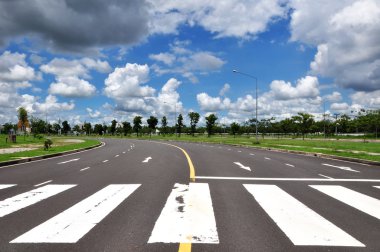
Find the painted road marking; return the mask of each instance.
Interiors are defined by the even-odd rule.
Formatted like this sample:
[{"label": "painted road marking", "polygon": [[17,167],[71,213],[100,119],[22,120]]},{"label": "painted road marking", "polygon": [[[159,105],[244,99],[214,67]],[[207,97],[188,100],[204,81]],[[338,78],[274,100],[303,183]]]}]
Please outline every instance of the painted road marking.
[{"label": "painted road marking", "polygon": [[119,155],[115,155],[115,159],[117,157],[119,157]]},{"label": "painted road marking", "polygon": [[152,157],[148,157],[144,159],[145,160],[141,162],[143,163],[148,163],[150,159],[151,161]]},{"label": "painted road marking", "polygon": [[271,158],[267,157],[263,157],[267,160],[271,160]]},{"label": "painted road marking", "polygon": [[48,183],[52,182],[52,180],[48,180],[48,181],[43,182],[39,184],[34,185],[34,187],[37,187]]},{"label": "painted road marking", "polygon": [[322,174],[318,174],[318,175],[328,179],[333,179],[333,178]]},{"label": "painted road marking", "polygon": [[125,154],[127,152],[124,151],[121,153]]},{"label": "painted road marking", "polygon": [[82,169],[79,171],[84,171],[88,169],[90,169],[90,167],[86,167]]},{"label": "painted road marking", "polygon": [[193,243],[210,243],[217,244],[219,241],[209,188],[208,183],[191,183],[188,185],[180,184],[176,183],[159,217],[156,222],[148,243],[182,243],[186,244]]},{"label": "painted road marking", "polygon": [[109,161],[110,160],[104,160],[103,163],[105,163]]},{"label": "painted road marking", "polygon": [[322,165],[330,167],[332,167],[344,170],[355,172],[361,172],[356,170],[355,170],[349,167],[343,166],[337,166],[329,164],[323,163],[322,164]]},{"label": "painted road marking", "polygon": [[237,152],[241,153],[243,151],[239,150]]},{"label": "painted road marking", "polygon": [[294,167],[296,166],[286,163],[285,164],[285,165],[290,167]]},{"label": "painted road marking", "polygon": [[380,186],[373,186],[376,188],[380,189]]},{"label": "painted road marking", "polygon": [[80,239],[94,227],[139,187],[141,184],[111,184],[66,210],[54,217],[41,224],[13,240],[9,243],[75,243]]},{"label": "painted road marking", "polygon": [[11,187],[16,186],[16,184],[3,184],[1,185],[0,186],[0,190],[3,189]]},{"label": "painted road marking", "polygon": [[73,159],[65,161],[58,163],[59,164],[65,164],[71,162],[77,161],[81,158],[75,158],[77,159]]},{"label": "painted road marking", "polygon": [[251,153],[248,155],[254,156],[256,154]]},{"label": "painted road marking", "polygon": [[347,246],[364,247],[366,246],[321,216],[293,197],[275,185],[260,185],[244,184],[244,187],[249,191],[264,210],[273,220],[277,225],[293,243],[294,245],[309,246]]},{"label": "painted road marking", "polygon": [[309,186],[338,200],[365,213],[366,213],[380,220],[380,200],[366,195],[347,188],[342,186],[334,185],[309,185]]},{"label": "painted road marking", "polygon": [[0,202],[0,217],[2,217],[19,210],[39,202],[50,197],[76,186],[77,185],[46,185],[46,186],[38,188],[32,190],[1,201]]},{"label": "painted road marking", "polygon": [[241,169],[245,169],[246,170],[251,171],[250,167],[242,165],[240,162],[234,162],[234,164],[238,165]]},{"label": "painted road marking", "polygon": [[261,181],[314,181],[321,182],[326,181],[333,182],[331,181],[342,182],[380,182],[380,179],[332,179],[312,178],[275,178],[255,177],[227,177],[207,176],[195,176],[195,179],[199,179],[220,180],[240,180]]}]

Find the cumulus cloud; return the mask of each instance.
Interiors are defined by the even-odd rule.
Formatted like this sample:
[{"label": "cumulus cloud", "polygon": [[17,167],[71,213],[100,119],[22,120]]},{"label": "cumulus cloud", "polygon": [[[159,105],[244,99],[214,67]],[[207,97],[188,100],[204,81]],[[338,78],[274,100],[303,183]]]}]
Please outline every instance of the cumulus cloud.
[{"label": "cumulus cloud", "polygon": [[338,102],[342,100],[342,96],[341,93],[340,93],[336,91],[335,91],[331,94],[329,94],[325,96],[324,97],[325,100],[331,102]]},{"label": "cumulus cloud", "polygon": [[94,110],[90,108],[86,108],[86,112],[87,111],[89,116],[91,117],[89,118],[97,118],[101,116],[101,112],[97,111],[99,110]]},{"label": "cumulus cloud", "polygon": [[359,91],[361,92],[356,92],[350,96],[352,103],[356,104],[360,104],[362,106],[373,108],[379,108],[380,106],[380,90],[376,90],[376,91],[371,92],[367,92]]},{"label": "cumulus cloud", "polygon": [[274,80],[270,85],[271,90],[275,98],[281,100],[285,100],[301,98],[313,98],[319,95],[319,88],[318,90],[319,83],[317,78],[312,76],[307,76],[298,80],[297,81],[296,86],[292,86],[290,82],[286,82],[281,80]]},{"label": "cumulus cloud", "polygon": [[[165,74],[180,74],[194,83],[198,82],[197,74],[205,74],[211,72],[219,71],[226,62],[220,58],[214,55],[214,53],[205,51],[194,52],[186,48],[190,43],[189,41],[180,41],[176,40],[170,46],[170,52],[156,54],[154,55],[150,55],[151,59],[156,61],[157,63],[153,65],[152,68],[156,74],[160,75]],[[158,63],[164,63],[166,66],[159,65]]]},{"label": "cumulus cloud", "polygon": [[332,103],[330,107],[332,111],[346,111],[351,107],[346,103]]},{"label": "cumulus cloud", "polygon": [[45,102],[39,103],[41,102],[35,102],[33,105],[33,109],[34,109],[39,113],[50,113],[64,111],[69,111],[74,109],[76,105],[72,102],[68,103],[67,102],[59,103],[57,97],[52,95],[48,95],[45,99]]},{"label": "cumulus cloud", "polygon": [[221,90],[220,89],[219,95],[221,96],[225,96],[225,95],[230,89],[230,85],[227,83],[226,82]]},{"label": "cumulus cloud", "polygon": [[95,70],[102,73],[110,72],[111,68],[107,61],[96,60],[89,58],[84,58],[77,60],[69,60],[61,58],[55,58],[48,63],[43,65],[40,67],[41,71],[47,74],[51,74],[55,76],[56,81],[51,84],[48,90],[50,94],[56,95],[60,95],[65,97],[78,98],[90,97],[96,94],[96,87],[86,80],[91,78],[90,73],[91,70]]},{"label": "cumulus cloud", "polygon": [[215,34],[215,37],[229,37],[250,38],[254,37],[259,33],[264,32],[269,24],[286,15],[288,9],[284,1],[280,0],[239,1],[235,0],[224,1],[222,5],[219,0],[205,1],[198,0],[192,1],[180,1],[150,0],[149,2],[155,7],[151,10],[154,18],[150,24],[152,28],[153,32],[162,33],[176,33],[177,29],[180,24],[198,25]]},{"label": "cumulus cloud", "polygon": [[380,3],[375,0],[315,1],[293,0],[289,3],[293,9],[291,16],[291,40],[306,43],[317,47],[317,52],[313,61],[310,65],[311,72],[321,76],[334,78],[337,84],[345,88],[351,88],[358,91],[373,91],[379,89],[380,77],[379,57],[380,53],[380,17]]},{"label": "cumulus cloud", "polygon": [[226,98],[223,99],[219,97],[212,97],[206,93],[199,93],[201,94],[197,94],[197,98],[198,104],[200,107],[202,111],[213,112],[227,109],[228,108],[229,108],[230,103],[230,99]]},{"label": "cumulus cloud", "polygon": [[30,38],[37,40],[52,50],[57,51],[84,53],[91,51],[98,47],[103,47],[123,44],[128,45],[136,43],[140,41],[149,34],[149,17],[148,9],[149,7],[145,1],[134,0],[124,1],[111,0],[106,2],[102,0],[91,0],[74,1],[70,0],[56,1],[22,0],[18,1],[1,1],[0,4],[0,44],[4,44],[13,37],[18,36],[30,35]]}]

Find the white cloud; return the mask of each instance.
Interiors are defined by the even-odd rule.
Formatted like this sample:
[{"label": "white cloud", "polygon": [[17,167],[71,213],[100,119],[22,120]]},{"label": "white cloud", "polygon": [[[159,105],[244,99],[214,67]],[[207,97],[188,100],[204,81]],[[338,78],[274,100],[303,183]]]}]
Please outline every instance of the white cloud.
[{"label": "white cloud", "polygon": [[229,107],[230,103],[230,100],[227,98],[221,99],[223,98],[217,97],[212,97],[205,93],[199,93],[201,94],[197,94],[197,100],[200,107],[202,111],[212,112],[217,111],[224,110]]},{"label": "white cloud", "polygon": [[80,79],[76,77],[59,77],[57,82],[51,84],[48,90],[50,94],[56,95],[60,95],[64,97],[78,98],[89,97],[93,96],[96,92],[96,88],[86,80]]},{"label": "white cloud", "polygon": [[152,12],[154,17],[151,22],[152,32],[165,33],[176,33],[179,25],[186,23],[191,26],[198,25],[215,34],[216,37],[231,37],[248,38],[255,37],[257,34],[265,31],[269,23],[274,22],[277,18],[285,16],[288,8],[284,3],[286,1],[276,0],[241,1],[233,0],[223,1],[223,3],[217,0],[205,1],[198,0],[190,1],[183,1],[177,0],[171,1],[159,0],[149,1],[153,6]]},{"label": "white cloud", "polygon": [[169,66],[172,65],[176,58],[173,54],[167,53],[161,53],[157,54],[153,54],[149,55],[149,58],[153,60],[162,62],[167,65]]},{"label": "white cloud", "polygon": [[25,54],[16,53],[12,53],[6,50],[0,57],[0,82],[13,83],[11,84],[20,87],[27,87],[31,86],[30,81],[39,80],[41,77],[33,68],[29,66],[25,60],[26,56]]},{"label": "white cloud", "polygon": [[101,112],[97,111],[99,110],[94,110],[90,108],[86,108],[86,112],[87,111],[89,116],[91,117],[89,118],[99,118],[101,116]]},{"label": "white cloud", "polygon": [[221,90],[220,89],[219,95],[221,96],[225,96],[225,95],[230,89],[230,85],[227,83],[226,82]]},{"label": "white cloud", "polygon": [[364,91],[357,92],[355,93],[350,96],[353,104],[359,104],[364,107],[376,108],[379,109],[380,107],[380,90],[376,90],[378,91],[368,92],[362,92]]},{"label": "white cloud", "polygon": [[60,95],[65,97],[78,98],[90,97],[96,94],[96,87],[86,80],[91,78],[90,73],[91,70],[95,70],[99,72],[104,73],[110,72],[111,69],[107,61],[96,60],[89,58],[84,58],[77,60],[69,60],[61,58],[55,58],[47,64],[42,65],[40,68],[44,73],[51,74],[55,75],[56,82],[51,83],[49,89],[49,93],[55,95]]},{"label": "white cloud", "polygon": [[289,3],[293,9],[291,16],[291,40],[306,43],[317,47],[317,52],[313,61],[310,65],[311,73],[326,77],[330,77],[334,78],[337,84],[345,88],[352,88],[358,91],[372,91],[380,89],[380,71],[378,55],[380,55],[380,17],[380,5],[379,1],[373,0],[316,1],[294,0]]},{"label": "white cloud", "polygon": [[75,104],[73,102],[67,103],[68,102],[59,103],[57,97],[52,95],[48,95],[45,99],[45,102],[41,103],[36,101],[33,105],[33,109],[35,109],[37,113],[47,114],[45,113],[50,114],[55,112],[68,111],[72,110],[75,108]]},{"label": "white cloud", "polygon": [[281,80],[275,80],[270,84],[271,90],[275,98],[281,100],[285,100],[303,98],[314,98],[319,95],[319,88],[318,90],[319,83],[317,78],[312,76],[307,76],[298,80],[295,87],[292,86],[290,82],[286,82]]},{"label": "white cloud", "polygon": [[325,96],[324,97],[325,100],[331,102],[338,102],[342,100],[342,96],[339,92],[335,91],[333,93]]},{"label": "white cloud", "polygon": [[343,102],[345,103],[335,103],[331,104],[330,109],[334,111],[347,111],[350,107],[347,103]]},{"label": "white cloud", "polygon": [[[105,87],[104,91],[106,95],[111,98],[118,99],[124,99],[127,97],[139,97],[154,96],[155,90],[148,86],[140,85],[146,83],[149,79],[149,68],[147,65],[143,65],[133,64],[127,63],[125,67],[117,68],[111,73],[109,75],[105,81]],[[134,101],[137,102],[138,100]]]}]

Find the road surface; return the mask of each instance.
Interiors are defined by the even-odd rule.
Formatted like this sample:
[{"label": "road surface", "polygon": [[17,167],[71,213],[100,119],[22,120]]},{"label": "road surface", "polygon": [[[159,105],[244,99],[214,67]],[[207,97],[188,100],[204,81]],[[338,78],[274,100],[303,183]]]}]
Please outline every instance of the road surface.
[{"label": "road surface", "polygon": [[163,142],[115,139],[104,139],[105,146],[75,154],[35,162],[0,168],[0,251],[380,251],[380,167],[278,152],[210,144],[175,142]]}]

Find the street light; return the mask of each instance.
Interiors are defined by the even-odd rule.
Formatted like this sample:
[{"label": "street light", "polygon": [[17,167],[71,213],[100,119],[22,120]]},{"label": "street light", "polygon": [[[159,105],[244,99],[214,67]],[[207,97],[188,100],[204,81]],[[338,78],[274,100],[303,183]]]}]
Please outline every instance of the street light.
[{"label": "street light", "polygon": [[257,84],[258,80],[255,76],[242,72],[241,72],[237,70],[233,70],[233,73],[236,73],[247,76],[248,77],[255,79],[256,95],[256,128],[255,126],[256,130],[256,143],[258,143],[258,88]]}]

